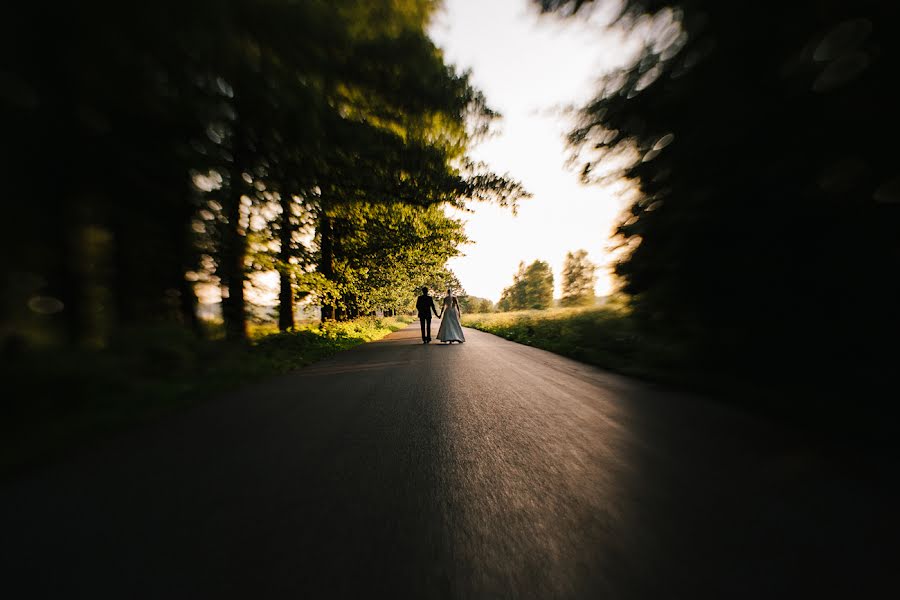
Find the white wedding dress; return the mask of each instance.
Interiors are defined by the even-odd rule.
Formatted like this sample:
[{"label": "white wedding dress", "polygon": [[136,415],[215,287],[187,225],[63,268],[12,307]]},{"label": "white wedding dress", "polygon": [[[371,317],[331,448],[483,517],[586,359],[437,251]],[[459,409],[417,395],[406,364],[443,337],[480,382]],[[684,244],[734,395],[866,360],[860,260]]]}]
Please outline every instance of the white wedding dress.
[{"label": "white wedding dress", "polygon": [[465,342],[463,331],[459,318],[459,311],[458,304],[454,298],[448,296],[443,303],[443,307],[440,327],[437,335],[437,339],[442,342]]}]

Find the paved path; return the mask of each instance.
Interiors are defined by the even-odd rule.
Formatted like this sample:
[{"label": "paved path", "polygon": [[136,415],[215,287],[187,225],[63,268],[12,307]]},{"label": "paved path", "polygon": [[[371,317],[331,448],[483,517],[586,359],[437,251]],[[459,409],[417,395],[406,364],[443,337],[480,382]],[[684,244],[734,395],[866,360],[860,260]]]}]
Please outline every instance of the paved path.
[{"label": "paved path", "polygon": [[466,345],[420,345],[416,326],[291,374],[208,403],[188,413],[116,439],[0,489],[0,593],[6,598],[321,598],[338,597],[481,598],[873,598],[895,564],[896,531],[887,519],[896,509],[852,460],[810,450],[792,436],[714,404],[647,385],[467,328]]}]

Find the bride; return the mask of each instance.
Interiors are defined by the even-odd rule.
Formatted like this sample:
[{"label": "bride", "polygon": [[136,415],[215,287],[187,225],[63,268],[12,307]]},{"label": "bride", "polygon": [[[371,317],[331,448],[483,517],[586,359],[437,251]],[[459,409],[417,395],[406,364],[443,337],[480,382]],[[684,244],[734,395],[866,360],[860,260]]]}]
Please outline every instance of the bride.
[{"label": "bride", "polygon": [[[441,324],[436,338],[442,342],[449,343],[455,342],[464,343],[465,339],[460,321],[460,309],[458,299],[452,295],[452,290],[448,288],[446,297],[444,298],[441,313]],[[447,317],[442,317],[446,311]]]}]

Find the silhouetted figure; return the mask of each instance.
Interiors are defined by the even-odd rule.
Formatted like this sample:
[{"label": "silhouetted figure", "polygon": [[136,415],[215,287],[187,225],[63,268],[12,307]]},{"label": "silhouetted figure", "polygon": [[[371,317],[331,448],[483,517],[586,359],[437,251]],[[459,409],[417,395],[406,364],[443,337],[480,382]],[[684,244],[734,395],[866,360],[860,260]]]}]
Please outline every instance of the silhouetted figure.
[{"label": "silhouetted figure", "polygon": [[416,305],[420,322],[423,343],[429,343],[431,340],[431,317],[433,312],[435,316],[439,316],[432,297],[428,295],[428,287],[422,287],[422,294],[417,299]]}]

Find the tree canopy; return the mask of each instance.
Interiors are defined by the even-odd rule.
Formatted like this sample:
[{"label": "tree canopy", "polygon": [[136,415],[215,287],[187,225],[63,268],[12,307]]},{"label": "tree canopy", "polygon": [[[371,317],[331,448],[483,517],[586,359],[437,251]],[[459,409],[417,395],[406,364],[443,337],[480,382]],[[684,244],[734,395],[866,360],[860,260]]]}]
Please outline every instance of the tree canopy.
[{"label": "tree canopy", "polygon": [[497,305],[498,311],[509,311],[531,309],[546,309],[553,305],[553,276],[551,268],[546,261],[536,260],[527,266],[522,261],[514,277],[512,285],[504,289]]},{"label": "tree canopy", "polygon": [[[637,35],[647,35],[643,50],[633,63],[605,77],[595,98],[583,106],[569,140],[586,180],[623,175],[638,184],[641,193],[622,220],[617,232],[627,252],[616,268],[639,316],[647,325],[692,342],[697,351],[719,363],[738,365],[748,356],[766,357],[767,363],[788,370],[834,363],[869,367],[884,360],[900,320],[895,305],[900,286],[900,197],[893,146],[900,130],[896,92],[888,90],[900,57],[893,29],[900,16],[896,3],[867,0],[862,2],[662,0],[628,0],[614,23]],[[587,0],[540,0],[541,9],[579,16],[598,4]]]},{"label": "tree canopy", "polygon": [[449,67],[424,30],[437,4],[431,0],[239,0],[180,2],[169,0],[125,6],[90,0],[48,11],[32,3],[12,12],[2,23],[3,53],[10,61],[0,75],[0,97],[11,222],[16,224],[3,239],[3,273],[14,293],[4,300],[3,331],[17,336],[34,326],[72,343],[99,342],[123,327],[163,321],[181,322],[198,330],[196,284],[219,286],[227,337],[244,338],[248,273],[274,268],[280,275],[280,327],[292,328],[295,299],[310,294],[329,307],[326,316],[337,317],[400,304],[465,241],[460,224],[444,215],[440,207],[482,200],[513,207],[528,194],[518,183],[468,159],[467,151],[496,116],[466,74]]},{"label": "tree canopy", "polygon": [[596,274],[597,266],[590,261],[586,250],[581,249],[566,254],[562,275],[562,294],[560,302],[562,306],[584,306],[593,304],[595,300],[595,293],[594,289],[597,279]]}]

